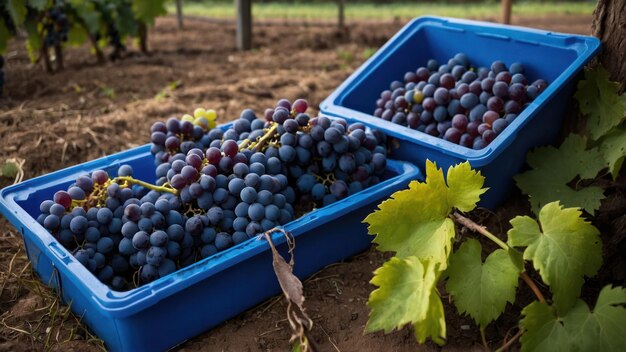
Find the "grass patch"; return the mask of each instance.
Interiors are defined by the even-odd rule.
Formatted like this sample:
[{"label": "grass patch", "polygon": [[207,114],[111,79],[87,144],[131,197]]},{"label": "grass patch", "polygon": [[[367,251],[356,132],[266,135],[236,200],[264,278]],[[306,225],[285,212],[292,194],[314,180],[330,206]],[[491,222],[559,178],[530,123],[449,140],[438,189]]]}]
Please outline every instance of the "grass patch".
[{"label": "grass patch", "polygon": [[[347,20],[380,20],[407,19],[425,15],[430,15],[471,18],[498,17],[500,13],[500,3],[468,4],[452,4],[422,3],[416,2],[381,5],[369,3],[346,3],[345,14]],[[254,3],[252,7],[253,17],[257,19],[289,19],[312,20],[335,20],[337,15],[337,6],[333,3],[319,3],[315,4],[299,3],[276,3]],[[586,14],[591,15],[595,6],[595,2],[563,2],[553,3],[522,2],[513,4],[513,15],[535,16],[563,14]],[[188,15],[204,16],[218,18],[235,18],[235,9],[232,2],[226,2],[206,0],[199,2],[183,2],[183,14]],[[175,6],[171,2],[167,10],[171,13],[175,13]]]}]

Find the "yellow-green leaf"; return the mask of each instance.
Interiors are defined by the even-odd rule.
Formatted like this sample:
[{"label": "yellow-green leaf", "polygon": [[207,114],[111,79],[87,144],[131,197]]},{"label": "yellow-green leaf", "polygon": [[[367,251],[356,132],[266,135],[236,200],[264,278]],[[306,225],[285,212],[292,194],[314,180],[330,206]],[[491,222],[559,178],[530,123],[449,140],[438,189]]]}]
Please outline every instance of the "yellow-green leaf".
[{"label": "yellow-green leaf", "polygon": [[518,216],[510,221],[513,227],[508,233],[508,245],[518,247],[527,247],[524,251],[524,259],[532,261],[535,268],[539,273],[543,281],[550,286],[554,302],[560,314],[566,313],[575,303],[584,281],[584,276],[590,277],[596,274],[602,262],[602,252],[599,231],[582,217],[582,212],[577,208],[564,208],[557,202],[552,202],[543,207],[539,213],[539,223],[527,216]]},{"label": "yellow-green leaf", "polygon": [[586,149],[586,138],[578,135],[572,134],[564,141],[558,149],[551,146],[538,148],[528,153],[527,162],[533,169],[513,177],[521,191],[528,195],[533,210],[536,214],[540,208],[546,204],[558,200],[567,207],[581,207],[592,214],[600,207],[600,202],[604,197],[601,187],[591,186],[576,190],[567,185],[578,177],[582,179],[590,179],[595,177],[599,171],[607,167],[601,152],[596,148]]},{"label": "yellow-green leaf", "polygon": [[448,195],[448,201],[451,206],[456,208],[463,212],[467,212],[473,210],[480,199],[481,195],[489,189],[481,187],[484,185],[484,178],[479,171],[472,170],[470,164],[466,162],[449,168],[447,173]]},{"label": "yellow-green leaf", "polygon": [[435,342],[445,340],[445,321],[441,324],[443,320],[443,310],[440,299],[436,291],[436,284],[441,273],[439,264],[427,261],[422,261],[414,256],[402,259],[394,257],[375,271],[371,283],[378,287],[370,295],[368,302],[371,312],[366,328],[367,333],[384,329],[386,333],[410,323],[414,324],[416,336],[422,341],[427,337],[432,337]]},{"label": "yellow-green leaf", "polygon": [[597,65],[595,69],[585,69],[585,80],[580,80],[578,84],[578,89],[575,96],[579,103],[581,112],[588,117],[587,124],[587,128],[593,140],[598,140],[616,126],[618,126],[625,117],[626,113],[626,97],[618,95],[619,87],[618,83],[610,81],[608,72],[600,65]]},{"label": "yellow-green leaf", "polygon": [[519,254],[513,251],[508,252],[502,249],[496,250],[489,255],[483,264],[481,257],[482,247],[476,239],[468,239],[458,250],[451,255],[450,264],[446,272],[448,276],[446,291],[450,293],[459,312],[469,314],[483,330],[492,321],[498,318],[505,308],[507,302],[514,302],[519,275],[523,268],[523,264]]},{"label": "yellow-green leaf", "polygon": [[[442,270],[447,265],[447,261],[452,245],[451,241],[454,236],[454,223],[448,216],[453,208],[457,206],[462,207],[466,211],[471,210],[479,195],[485,191],[482,187],[484,178],[470,169],[468,162],[449,168],[448,177],[451,188],[447,188],[442,169],[437,168],[435,163],[426,161],[426,181],[422,183],[416,181],[410,182],[409,189],[396,192],[390,198],[379,205],[379,209],[368,216],[364,221],[369,224],[368,230],[370,234],[376,235],[373,242],[378,243],[378,250],[395,252],[398,257],[416,256],[420,259],[440,263]],[[464,194],[454,195],[455,192],[463,192]]]}]

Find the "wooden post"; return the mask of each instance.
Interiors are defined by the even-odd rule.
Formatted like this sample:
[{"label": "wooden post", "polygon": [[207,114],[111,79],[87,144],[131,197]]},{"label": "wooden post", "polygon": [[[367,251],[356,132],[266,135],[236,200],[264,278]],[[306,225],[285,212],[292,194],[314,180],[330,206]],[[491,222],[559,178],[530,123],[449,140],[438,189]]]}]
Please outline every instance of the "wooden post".
[{"label": "wooden post", "polygon": [[181,29],[185,28],[184,27],[183,22],[183,15],[182,4],[182,0],[176,0],[176,12],[178,24],[178,28]]},{"label": "wooden post", "polygon": [[506,24],[510,24],[511,22],[512,2],[514,0],[502,0],[501,5],[502,23]]},{"label": "wooden post", "polygon": [[593,35],[600,39],[602,43],[602,50],[598,56],[602,65],[607,69],[610,75],[610,79],[620,84],[620,92],[626,91],[626,42],[624,39],[626,36],[626,0],[599,0],[593,14],[592,31]]},{"label": "wooden post", "polygon": [[252,26],[251,5],[251,0],[235,0],[235,4],[237,13],[236,34],[236,42],[238,50],[247,50],[251,49]]},{"label": "wooden post", "polygon": [[338,0],[338,26],[340,31],[343,31],[345,28],[345,0]]}]

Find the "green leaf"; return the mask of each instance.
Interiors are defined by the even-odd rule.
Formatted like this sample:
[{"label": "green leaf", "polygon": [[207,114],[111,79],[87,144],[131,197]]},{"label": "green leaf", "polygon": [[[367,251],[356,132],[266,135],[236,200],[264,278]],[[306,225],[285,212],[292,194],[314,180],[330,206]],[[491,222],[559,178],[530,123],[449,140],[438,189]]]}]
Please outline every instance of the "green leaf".
[{"label": "green leaf", "polygon": [[428,336],[438,343],[443,343],[445,336],[445,322],[443,318],[443,308],[440,298],[436,291],[436,284],[441,273],[438,262],[421,261],[415,257],[401,258],[393,257],[374,272],[374,276],[370,283],[378,287],[370,294],[368,305],[371,309],[370,315],[366,328],[366,332],[383,330],[387,333],[397,328],[401,328],[408,323],[414,323],[416,337],[423,343]]},{"label": "green leaf", "polygon": [[599,149],[608,165],[614,180],[616,179],[621,168],[625,157],[626,157],[626,126],[622,126],[614,129],[601,139]]},{"label": "green leaf", "polygon": [[626,97],[618,95],[619,87],[618,83],[610,81],[608,72],[599,64],[595,69],[585,69],[585,80],[580,80],[578,84],[578,89],[575,96],[579,103],[581,112],[589,117],[587,123],[587,127],[593,140],[598,140],[607,133],[614,127],[620,124],[625,117],[626,107]]},{"label": "green leaf", "polygon": [[586,149],[586,138],[572,133],[562,144],[558,149],[551,146],[538,148],[527,154],[527,163],[533,168],[522,174],[516,175],[514,179],[522,192],[528,195],[532,207],[535,214],[544,205],[553,201],[559,200],[567,207],[581,207],[592,214],[600,207],[600,201],[604,198],[603,191],[600,187],[591,186],[578,190],[573,189],[567,185],[578,177],[582,179],[590,179],[595,177],[599,171],[605,168],[606,164],[602,155],[597,148]]},{"label": "green leaf", "polygon": [[49,0],[27,0],[28,6],[37,10],[41,11],[45,9],[48,6]]},{"label": "green leaf", "polygon": [[12,161],[6,161],[2,167],[0,171],[0,175],[1,175],[8,178],[15,178],[19,172],[19,165]]},{"label": "green leaf", "polygon": [[510,221],[513,227],[508,233],[508,245],[518,247],[526,247],[524,254],[524,260],[532,260],[534,268],[539,271],[543,281],[550,286],[554,302],[560,314],[565,314],[575,303],[576,299],[579,295],[585,276],[591,277],[595,275],[602,263],[602,249],[598,230],[581,216],[582,212],[576,208],[563,208],[557,201],[544,206],[539,213],[539,223],[527,216],[518,216]]},{"label": "green leaf", "polygon": [[71,0],[70,2],[77,15],[80,20],[87,28],[90,33],[94,35],[99,32],[101,23],[101,16],[100,12],[96,10],[94,2],[88,2],[80,0]]},{"label": "green leaf", "polygon": [[26,16],[27,10],[24,0],[8,0],[5,5],[5,7],[14,23],[16,27],[21,26]]},{"label": "green leaf", "polygon": [[543,352],[571,352],[571,340],[567,332],[561,323],[556,319],[556,315],[552,307],[546,304],[535,301],[522,310],[523,317],[519,324],[525,331],[520,340],[522,347],[522,351]]},{"label": "green leaf", "polygon": [[449,168],[447,173],[448,195],[448,201],[451,206],[456,208],[463,212],[468,212],[474,209],[482,194],[488,190],[488,188],[482,188],[484,182],[484,178],[479,171],[472,170],[470,164],[466,162]]},{"label": "green leaf", "polygon": [[24,28],[27,34],[27,48],[29,57],[31,62],[35,62],[37,58],[39,51],[41,47],[41,40],[39,36],[38,29],[38,25],[36,20],[28,18],[24,24]]},{"label": "green leaf", "polygon": [[451,248],[451,240],[454,236],[454,222],[448,218],[451,208],[446,197],[447,191],[442,170],[437,168],[435,163],[427,161],[426,166],[426,182],[422,183],[415,181],[411,182],[408,190],[399,191],[393,194],[391,198],[381,203],[378,210],[369,215],[364,221],[369,224],[369,233],[377,235],[372,242],[377,242],[379,251],[394,251],[398,257],[416,256],[423,260],[430,260],[442,264],[442,269],[445,268]]},{"label": "green leaf", "polygon": [[578,300],[573,308],[565,316],[557,317],[556,313],[551,307],[544,303],[535,302],[525,308],[522,312],[524,316],[520,323],[526,331],[521,339],[522,351],[609,351],[622,352],[626,343],[626,309],[622,306],[626,305],[626,289],[606,286],[601,290],[594,309],[592,313],[584,301]]},{"label": "green leaf", "polygon": [[450,264],[446,272],[449,278],[446,287],[447,292],[453,296],[454,302],[459,312],[469,314],[483,330],[492,321],[498,318],[505,308],[507,302],[514,302],[519,275],[524,267],[520,255],[513,251],[509,252],[499,249],[491,253],[483,263],[481,259],[482,248],[480,242],[474,239],[469,239],[450,257]]},{"label": "green leaf", "polygon": [[159,16],[166,15],[167,11],[164,0],[133,0],[133,11],[137,19],[149,25],[153,25],[155,18]]}]

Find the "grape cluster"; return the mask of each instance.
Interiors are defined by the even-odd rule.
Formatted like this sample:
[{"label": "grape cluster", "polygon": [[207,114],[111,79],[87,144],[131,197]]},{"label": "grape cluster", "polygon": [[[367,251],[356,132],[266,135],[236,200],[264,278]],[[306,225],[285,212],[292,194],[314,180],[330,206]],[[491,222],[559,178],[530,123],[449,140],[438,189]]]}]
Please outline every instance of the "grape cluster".
[{"label": "grape cluster", "polygon": [[268,109],[265,113],[266,120],[280,124],[277,149],[271,151],[286,167],[286,176],[291,180],[295,180],[294,187],[298,197],[301,201],[327,205],[379,182],[378,175],[384,170],[386,163],[385,135],[376,131],[367,131],[363,124],[357,123],[349,125],[342,119],[332,120],[324,116],[311,118],[306,114],[307,104],[304,100],[294,101],[293,108],[287,100],[280,100],[274,109]]},{"label": "grape cluster", "polygon": [[2,94],[3,88],[5,82],[4,69],[3,71],[4,65],[4,58],[1,54],[0,56],[0,95]]},{"label": "grape cluster", "polygon": [[389,90],[384,90],[377,101],[374,115],[381,118],[469,148],[482,149],[494,140],[519,114],[533,100],[547,87],[547,82],[541,78],[529,84],[525,74],[525,69],[521,63],[513,63],[508,67],[501,61],[494,61],[489,69],[484,67],[474,68],[465,54],[459,53],[442,65],[433,59],[429,60],[426,67],[420,67],[415,71],[406,72],[403,81],[392,81]]},{"label": "grape cluster", "polygon": [[211,141],[222,138],[221,130],[215,128],[217,115],[215,111],[211,109],[207,110],[199,108],[194,111],[194,116],[188,115],[184,115],[180,120],[173,117],[164,122],[156,122],[151,128],[151,140],[152,144],[151,151],[155,158],[155,163],[157,166],[165,162],[170,162],[171,157],[180,153],[184,154],[188,153],[191,149],[196,148],[203,150],[209,147]]},{"label": "grape cluster", "polygon": [[117,290],[148,283],[204,258],[243,242],[258,234],[289,222],[299,215],[316,207],[329,204],[377,183],[386,165],[386,137],[381,133],[367,129],[361,123],[349,124],[341,119],[331,120],[323,116],[311,118],[306,112],[308,105],[305,100],[297,100],[292,104],[285,99],[278,101],[275,108],[266,110],[263,119],[259,119],[252,110],[245,109],[229,129],[215,128],[215,113],[211,110],[197,109],[192,116],[186,115],[180,120],[171,117],[166,123],[158,122],[151,127],[152,152],[156,166],[156,186],[132,178],[133,170],[129,165],[122,165],[113,179],[102,169],[80,177],[65,191],[58,191],[52,199],[41,203],[38,221],[88,269],[104,283]]},{"label": "grape cluster", "polygon": [[70,27],[67,15],[62,12],[62,6],[56,5],[47,10],[45,18],[43,22],[43,27],[45,32],[44,45],[47,47],[53,47],[68,41],[68,34]]}]

